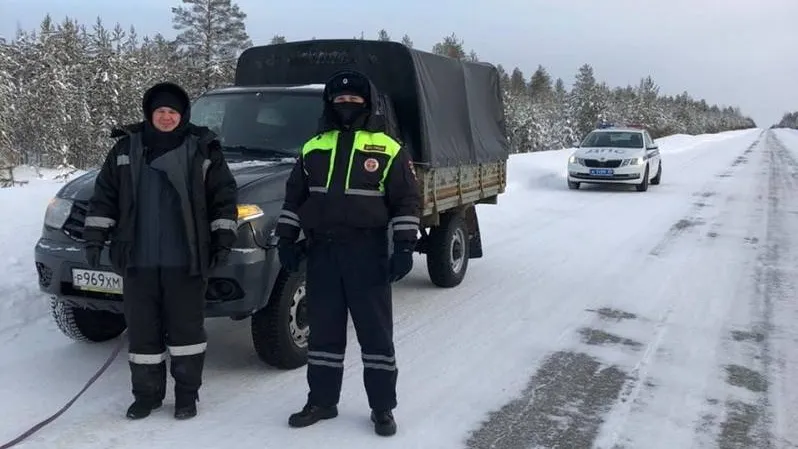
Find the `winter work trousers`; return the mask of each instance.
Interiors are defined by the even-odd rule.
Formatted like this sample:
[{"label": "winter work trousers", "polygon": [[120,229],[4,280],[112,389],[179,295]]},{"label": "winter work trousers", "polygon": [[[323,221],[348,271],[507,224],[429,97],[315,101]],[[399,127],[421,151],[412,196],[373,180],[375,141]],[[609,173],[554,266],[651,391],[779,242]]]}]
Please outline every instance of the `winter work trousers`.
[{"label": "winter work trousers", "polygon": [[165,398],[166,382],[166,364],[167,348],[171,359],[171,374],[175,381],[175,396],[196,397],[201,384],[206,345],[206,337],[204,327],[204,310],[206,283],[202,278],[188,276],[188,269],[172,268],[130,268],[124,279],[124,312],[128,327],[129,343],[129,362],[131,371],[132,391],[135,398],[147,401],[161,401]]},{"label": "winter work trousers", "polygon": [[307,267],[307,305],[310,331],[307,376],[310,389],[308,402],[314,405],[325,406],[336,405],[340,399],[347,337],[348,311],[352,317],[361,350],[364,383],[370,407],[378,411],[393,410],[397,404],[396,393],[397,371],[393,341],[393,320],[386,231],[349,232],[322,234],[314,233],[309,236]]}]

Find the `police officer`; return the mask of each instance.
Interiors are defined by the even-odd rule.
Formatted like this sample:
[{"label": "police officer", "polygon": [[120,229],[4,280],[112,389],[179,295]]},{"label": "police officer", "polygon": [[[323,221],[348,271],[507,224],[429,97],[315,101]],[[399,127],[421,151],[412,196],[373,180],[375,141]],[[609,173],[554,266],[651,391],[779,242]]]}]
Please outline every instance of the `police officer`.
[{"label": "police officer", "polygon": [[[384,436],[392,435],[397,431],[392,411],[397,405],[396,395],[397,369],[394,352],[391,283],[403,278],[411,269],[419,225],[420,195],[410,155],[398,142],[388,135],[385,116],[376,109],[378,94],[372,83],[362,74],[352,71],[336,73],[326,84],[323,95],[325,103],[320,132],[305,144],[287,182],[285,201],[276,231],[280,238],[279,253],[282,266],[290,272],[299,270],[301,261],[306,254],[308,316],[310,331],[307,376],[310,389],[307,402],[301,411],[290,416],[289,425],[293,427],[309,426],[320,420],[336,417],[342,382],[347,334],[347,313],[351,313],[362,352],[364,382],[375,432]],[[304,231],[306,247],[297,242],[300,230]],[[392,255],[389,246],[389,239],[393,241]]]},{"label": "police officer", "polygon": [[86,256],[88,265],[98,269],[105,242],[110,238],[109,259],[112,269],[123,276],[123,299],[129,339],[129,361],[134,401],[127,411],[127,418],[142,419],[162,405],[166,390],[166,350],[171,355],[171,374],[175,381],[175,418],[184,419],[195,416],[197,395],[202,379],[206,342],[204,327],[205,293],[208,273],[214,267],[225,263],[236,238],[237,222],[237,186],[213,133],[207,129],[190,124],[190,101],[184,90],[175,84],[161,82],[145,92],[143,100],[144,121],[114,130],[112,136],[119,139],[108,154],[98,175],[85,222]]}]

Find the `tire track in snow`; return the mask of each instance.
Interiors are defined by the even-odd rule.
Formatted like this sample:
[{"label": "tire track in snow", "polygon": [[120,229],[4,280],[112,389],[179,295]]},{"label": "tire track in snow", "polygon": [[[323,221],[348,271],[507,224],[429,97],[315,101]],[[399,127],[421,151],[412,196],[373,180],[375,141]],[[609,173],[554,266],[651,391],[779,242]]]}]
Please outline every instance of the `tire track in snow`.
[{"label": "tire track in snow", "polygon": [[[765,133],[763,130],[755,141],[748,146],[737,158],[733,160],[728,168],[718,173],[699,190],[693,194],[696,200],[683,217],[672,225],[668,231],[652,249],[649,254],[653,256],[662,256],[673,243],[682,236],[706,224],[706,217],[707,209],[717,206],[717,186],[721,181],[733,177],[736,171],[748,161],[747,157],[760,143]],[[714,228],[711,232],[718,232]]]},{"label": "tire track in snow", "polygon": [[780,360],[774,356],[774,343],[780,331],[775,324],[776,309],[780,304],[795,300],[789,274],[783,270],[792,264],[787,259],[793,250],[793,243],[791,237],[792,227],[788,225],[790,206],[798,206],[794,200],[798,194],[798,160],[779,140],[773,132],[768,132],[766,142],[769,159],[769,168],[766,233],[755,275],[756,295],[753,299],[753,306],[759,315],[753,331],[747,334],[736,334],[736,338],[750,341],[756,350],[761,372],[743,369],[733,365],[728,367],[728,383],[740,386],[754,393],[756,400],[752,403],[730,398],[726,421],[722,424],[718,444],[721,448],[754,447],[766,449],[788,447],[798,447],[798,441],[785,440],[785,426],[795,425],[795,421],[778,419],[782,410],[796,404],[781,405],[781,375],[779,368]]}]

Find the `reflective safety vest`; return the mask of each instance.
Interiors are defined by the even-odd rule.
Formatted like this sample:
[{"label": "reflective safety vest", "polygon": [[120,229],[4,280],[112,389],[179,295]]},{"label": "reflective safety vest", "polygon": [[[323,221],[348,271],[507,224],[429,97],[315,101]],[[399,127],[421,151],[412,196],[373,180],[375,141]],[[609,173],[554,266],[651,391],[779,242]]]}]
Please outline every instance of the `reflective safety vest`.
[{"label": "reflective safety vest", "polygon": [[[344,186],[345,195],[378,196],[385,196],[385,181],[390,169],[402,146],[394,139],[382,132],[372,132],[359,130],[355,132],[352,149],[349,155]],[[331,130],[319,135],[306,143],[302,149],[301,155],[304,161],[305,173],[308,178],[308,188],[310,192],[327,193],[332,186],[334,171],[336,164],[336,153],[340,151],[337,147],[340,130]],[[319,176],[325,172],[327,176]]]}]

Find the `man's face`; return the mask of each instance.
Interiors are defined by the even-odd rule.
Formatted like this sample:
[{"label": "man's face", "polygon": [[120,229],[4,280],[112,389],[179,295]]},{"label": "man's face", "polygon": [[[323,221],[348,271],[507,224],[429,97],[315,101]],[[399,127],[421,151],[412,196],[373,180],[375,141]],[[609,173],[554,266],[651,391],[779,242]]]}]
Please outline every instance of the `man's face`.
[{"label": "man's face", "polygon": [[162,132],[170,132],[177,128],[181,120],[181,114],[175,110],[171,108],[163,106],[158,108],[153,111],[152,120],[155,128]]},{"label": "man's face", "polygon": [[356,95],[345,94],[336,96],[333,100],[334,103],[355,103],[362,104],[366,101],[363,97]]}]

